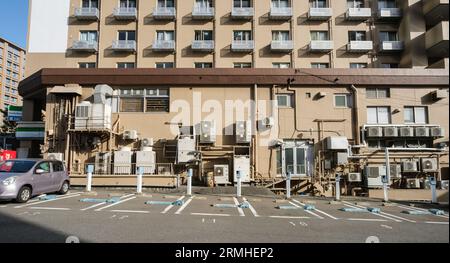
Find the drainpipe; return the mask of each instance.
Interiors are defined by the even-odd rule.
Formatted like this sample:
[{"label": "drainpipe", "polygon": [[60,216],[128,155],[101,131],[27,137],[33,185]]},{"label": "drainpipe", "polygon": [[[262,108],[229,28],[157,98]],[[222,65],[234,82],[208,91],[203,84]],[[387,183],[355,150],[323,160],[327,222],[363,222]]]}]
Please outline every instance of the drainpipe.
[{"label": "drainpipe", "polygon": [[354,134],[355,144],[358,145],[360,144],[359,127],[359,107],[358,96],[358,92],[357,88],[353,85],[350,85],[350,89],[352,90],[353,100],[353,120]]},{"label": "drainpipe", "polygon": [[254,137],[253,150],[254,165],[253,174],[253,179],[256,179],[257,171],[258,165],[257,167],[258,159],[258,148],[257,150],[258,142],[258,133],[257,129],[259,112],[258,105],[258,85],[254,84],[253,88],[254,96],[254,102],[252,112],[252,116],[253,122],[251,126],[252,132],[252,137]]}]

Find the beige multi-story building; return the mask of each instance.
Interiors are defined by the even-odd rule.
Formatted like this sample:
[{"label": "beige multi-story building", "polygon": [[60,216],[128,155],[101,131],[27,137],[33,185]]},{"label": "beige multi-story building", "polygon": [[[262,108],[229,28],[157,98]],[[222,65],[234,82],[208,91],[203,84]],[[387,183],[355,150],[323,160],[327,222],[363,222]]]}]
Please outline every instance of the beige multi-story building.
[{"label": "beige multi-story building", "polygon": [[390,192],[398,198],[430,199],[430,177],[436,178],[443,190],[448,181],[448,1],[376,1],[224,0],[218,1],[198,0],[104,1],[32,0],[30,6],[30,29],[28,37],[29,77],[20,83],[20,92],[24,97],[24,122],[19,124],[17,137],[21,139],[20,156],[62,158],[70,169],[73,184],[85,185],[87,168],[93,165],[94,185],[135,185],[138,167],[143,168],[145,186],[172,186],[182,183],[188,169],[193,168],[195,182],[206,184],[212,180],[217,184],[234,183],[238,172],[246,183],[254,183],[281,190],[288,174],[292,175],[294,191],[329,195],[335,193],[334,182],[338,174],[343,176],[342,192],[348,194],[368,193],[380,197],[383,175],[387,176],[392,188]]},{"label": "beige multi-story building", "polygon": [[[2,109],[6,109],[10,106],[22,106],[22,101],[18,91],[19,82],[24,78],[26,58],[26,53],[24,49],[13,43],[5,39],[0,38],[0,106]],[[0,124],[4,122],[2,118],[0,120]]]}]

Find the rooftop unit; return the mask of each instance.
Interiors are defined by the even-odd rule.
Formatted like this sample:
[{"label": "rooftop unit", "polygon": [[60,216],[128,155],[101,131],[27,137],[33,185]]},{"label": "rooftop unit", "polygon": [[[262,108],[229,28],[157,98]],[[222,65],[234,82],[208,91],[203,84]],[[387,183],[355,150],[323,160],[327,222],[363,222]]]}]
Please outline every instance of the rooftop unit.
[{"label": "rooftop unit", "polygon": [[379,188],[383,187],[382,176],[386,176],[386,166],[366,166],[365,169],[365,186],[368,188]]},{"label": "rooftop unit", "polygon": [[237,121],[235,125],[235,135],[236,143],[242,144],[246,144],[251,142],[251,122],[249,121]]},{"label": "rooftop unit", "polygon": [[251,180],[250,175],[250,157],[248,156],[235,156],[234,159],[234,172],[233,177],[234,183],[237,183],[237,174],[238,170],[240,172],[241,180],[242,183],[250,183]]},{"label": "rooftop unit", "polygon": [[120,151],[115,151],[114,154],[114,174],[130,174],[133,172],[131,171],[132,165],[132,155],[133,153],[130,148],[123,147]]},{"label": "rooftop unit", "polygon": [[140,168],[143,169],[143,173],[146,174],[155,174],[156,164],[156,153],[153,151],[136,151],[136,165],[137,173],[138,173]]},{"label": "rooftop unit", "polygon": [[227,165],[214,165],[214,183],[217,184],[225,184],[225,185],[229,184],[229,166]]},{"label": "rooftop unit", "polygon": [[201,121],[200,124],[199,131],[200,139],[200,143],[208,144],[213,143],[215,143],[216,139],[216,128],[215,121]]}]

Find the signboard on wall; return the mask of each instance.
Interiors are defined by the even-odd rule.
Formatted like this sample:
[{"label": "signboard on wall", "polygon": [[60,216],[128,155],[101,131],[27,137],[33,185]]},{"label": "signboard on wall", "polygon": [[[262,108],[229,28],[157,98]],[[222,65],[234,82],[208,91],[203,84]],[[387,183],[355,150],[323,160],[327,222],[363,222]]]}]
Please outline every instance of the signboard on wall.
[{"label": "signboard on wall", "polygon": [[17,122],[22,120],[22,112],[23,108],[18,106],[14,106],[10,105],[9,107],[8,105],[8,116],[7,114],[8,121],[12,121]]}]

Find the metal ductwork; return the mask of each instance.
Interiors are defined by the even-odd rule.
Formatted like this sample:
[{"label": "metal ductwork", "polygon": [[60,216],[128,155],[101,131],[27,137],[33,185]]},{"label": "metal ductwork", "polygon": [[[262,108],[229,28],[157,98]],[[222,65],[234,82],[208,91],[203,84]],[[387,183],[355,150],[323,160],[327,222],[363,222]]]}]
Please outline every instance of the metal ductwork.
[{"label": "metal ductwork", "polygon": [[95,86],[94,97],[94,103],[105,104],[106,102],[106,97],[108,96],[112,96],[113,94],[113,89],[109,86],[104,84],[102,85],[97,85]]}]

